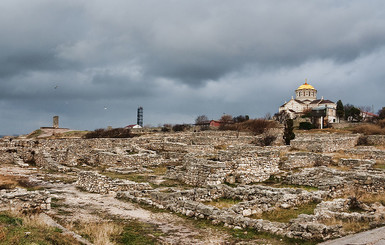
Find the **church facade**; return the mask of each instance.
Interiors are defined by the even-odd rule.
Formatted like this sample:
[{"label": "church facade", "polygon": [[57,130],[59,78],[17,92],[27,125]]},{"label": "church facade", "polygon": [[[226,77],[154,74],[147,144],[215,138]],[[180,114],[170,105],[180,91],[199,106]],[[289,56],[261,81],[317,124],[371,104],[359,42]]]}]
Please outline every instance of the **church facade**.
[{"label": "church facade", "polygon": [[279,113],[286,113],[292,120],[308,112],[315,111],[324,111],[324,116],[323,114],[324,120],[328,123],[333,123],[337,122],[336,109],[336,104],[332,101],[322,98],[317,100],[317,90],[313,86],[309,84],[305,80],[305,83],[298,87],[295,91],[295,100],[293,96],[288,102],[279,107]]}]

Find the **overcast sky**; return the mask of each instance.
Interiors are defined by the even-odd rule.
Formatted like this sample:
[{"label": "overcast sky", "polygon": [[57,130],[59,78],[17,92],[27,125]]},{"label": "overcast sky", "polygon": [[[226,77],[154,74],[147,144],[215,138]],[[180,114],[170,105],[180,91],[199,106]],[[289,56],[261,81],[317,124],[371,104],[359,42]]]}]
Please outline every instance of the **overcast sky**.
[{"label": "overcast sky", "polygon": [[267,113],[275,114],[283,103],[291,99],[296,88],[306,80],[318,90],[318,97],[361,106],[373,106],[376,113],[385,103],[385,0],[355,0],[321,0],[317,1],[301,0],[193,0],[109,0],[0,0],[0,134],[19,134],[28,133],[42,126],[51,126],[53,115],[60,115],[60,126],[74,129],[89,130],[111,126],[120,127],[136,123],[136,113],[138,106],[144,107],[144,124],[155,126],[166,123],[192,123],[198,115],[206,114],[210,119],[218,119],[225,113],[235,116],[248,114],[251,118],[263,117]]}]

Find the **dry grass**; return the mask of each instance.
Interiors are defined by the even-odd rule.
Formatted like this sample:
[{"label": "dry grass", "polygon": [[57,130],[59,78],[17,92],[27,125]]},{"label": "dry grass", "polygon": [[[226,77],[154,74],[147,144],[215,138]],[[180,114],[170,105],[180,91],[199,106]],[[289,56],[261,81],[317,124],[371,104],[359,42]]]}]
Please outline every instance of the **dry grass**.
[{"label": "dry grass", "polygon": [[340,150],[333,154],[333,155],[332,159],[335,160],[339,161],[341,158],[350,159],[363,159],[363,155],[352,154],[348,154],[346,153],[342,150]]},{"label": "dry grass", "polygon": [[385,170],[385,161],[383,160],[377,160],[375,165],[372,167],[379,169]]},{"label": "dry grass", "polygon": [[219,145],[215,145],[214,148],[214,149],[219,150],[226,150],[227,149],[227,145],[223,144]]},{"label": "dry grass", "polygon": [[3,189],[12,189],[18,187],[26,188],[31,190],[38,189],[38,188],[35,184],[30,182],[27,177],[20,176],[4,175],[0,175],[0,190]]},{"label": "dry grass", "polygon": [[380,150],[385,150],[385,145],[375,145],[376,148]]},{"label": "dry grass", "polygon": [[353,168],[349,166],[340,166],[332,165],[328,167],[336,170],[347,172],[345,171],[349,171]]},{"label": "dry grass", "polygon": [[324,133],[328,133],[343,134],[347,134],[351,133],[351,131],[347,129],[338,129],[330,128],[326,128],[324,129],[320,129],[302,130],[294,130],[295,133],[313,134]]},{"label": "dry grass", "polygon": [[13,176],[1,175],[0,176],[0,189],[10,189],[14,188],[18,186],[18,182],[17,181]]},{"label": "dry grass", "polygon": [[122,233],[123,231],[123,227],[124,226],[109,222],[104,222],[106,223],[93,223],[85,225],[83,229],[82,228],[82,233],[86,234],[86,236],[90,238],[95,245],[109,245],[116,244],[112,241],[113,239],[112,238]]},{"label": "dry grass", "polygon": [[59,245],[80,244],[74,238],[68,235],[64,235],[60,229],[51,227],[45,223],[43,218],[38,215],[25,215],[20,212],[14,211],[9,211],[7,212],[0,212],[0,244],[55,244]]},{"label": "dry grass", "polygon": [[69,131],[64,133],[56,134],[55,134],[53,138],[81,138],[86,135],[89,131],[79,131],[75,130],[73,131]]},{"label": "dry grass", "polygon": [[381,128],[379,125],[371,124],[367,124],[365,125],[361,125],[351,129],[352,132],[355,133],[361,133],[365,135],[385,135],[385,128]]},{"label": "dry grass", "polygon": [[315,202],[305,204],[301,205],[294,208],[286,209],[278,208],[274,210],[269,212],[265,212],[261,214],[256,214],[250,217],[252,217],[252,218],[268,220],[278,222],[288,223],[290,220],[298,217],[298,215],[303,214],[314,214],[314,210],[316,206],[319,203]]},{"label": "dry grass", "polygon": [[38,129],[34,131],[28,135],[27,134],[27,138],[36,138],[42,134],[44,132],[40,129]]},{"label": "dry grass", "polygon": [[206,202],[203,203],[206,205],[208,205],[216,207],[220,209],[226,209],[231,207],[241,202],[241,200],[237,200],[231,199],[220,198],[212,201]]},{"label": "dry grass", "polygon": [[[23,222],[24,225],[29,226],[36,227],[42,229],[46,227],[48,227],[48,226],[45,222],[43,217],[38,214],[34,214],[30,215],[22,216]],[[21,217],[21,214],[18,214],[19,217]]]},{"label": "dry grass", "polygon": [[360,231],[367,230],[370,228],[369,222],[365,221],[360,221],[342,220],[338,220],[334,218],[333,219],[323,220],[322,223],[328,226],[340,225],[344,231],[351,233],[355,233]]},{"label": "dry grass", "polygon": [[372,204],[376,202],[378,202],[385,206],[385,195],[381,194],[379,194],[369,193],[362,189],[355,186],[353,186],[347,190],[344,195],[340,196],[343,198],[349,198],[353,197],[357,199],[360,203],[361,202],[368,204]]},{"label": "dry grass", "polygon": [[371,204],[377,202],[378,202],[385,206],[385,195],[378,194],[362,193],[358,198],[358,200],[364,203],[368,203]]},{"label": "dry grass", "polygon": [[156,167],[150,169],[154,172],[152,173],[151,174],[159,176],[160,175],[165,175],[167,171],[167,167],[165,166],[160,166]]}]

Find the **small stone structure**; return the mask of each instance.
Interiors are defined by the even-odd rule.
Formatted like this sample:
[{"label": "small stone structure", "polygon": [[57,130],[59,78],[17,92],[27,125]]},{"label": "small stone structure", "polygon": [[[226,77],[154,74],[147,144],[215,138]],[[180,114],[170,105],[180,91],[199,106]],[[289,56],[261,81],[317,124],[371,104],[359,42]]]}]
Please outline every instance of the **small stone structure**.
[{"label": "small stone structure", "polygon": [[46,211],[50,210],[51,206],[51,199],[49,191],[29,191],[19,188],[14,189],[10,189],[0,190],[0,209],[7,210],[11,209],[14,210],[19,210],[23,212],[37,212]]},{"label": "small stone structure", "polygon": [[58,129],[59,127],[59,116],[54,116],[53,119],[53,127],[54,129]]},{"label": "small stone structure", "polygon": [[147,183],[138,183],[133,181],[118,179],[113,179],[106,176],[101,175],[96,172],[90,171],[83,171],[78,174],[78,178],[76,184],[77,187],[88,192],[106,194],[112,192],[122,191],[129,190],[140,190],[138,191],[146,190],[150,190],[153,188]]}]

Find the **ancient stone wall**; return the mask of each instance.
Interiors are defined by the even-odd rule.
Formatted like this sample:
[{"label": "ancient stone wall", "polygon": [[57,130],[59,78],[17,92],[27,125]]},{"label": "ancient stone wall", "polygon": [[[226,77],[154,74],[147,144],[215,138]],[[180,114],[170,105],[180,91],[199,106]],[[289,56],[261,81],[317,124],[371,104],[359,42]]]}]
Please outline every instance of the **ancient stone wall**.
[{"label": "ancient stone wall", "polygon": [[[248,216],[277,208],[288,208],[297,206],[311,201],[320,202],[325,196],[326,192],[308,192],[303,190],[283,189],[260,186],[254,186],[233,188],[223,185],[205,188],[201,188],[175,192],[170,193],[154,191],[146,192],[130,191],[117,193],[117,197],[123,199],[155,206],[161,209],[168,209],[174,212],[183,214],[190,217],[194,217],[212,220],[212,223],[217,224],[221,223],[228,227],[241,229],[242,228],[251,228],[257,231],[265,232],[290,237],[305,239],[328,239],[340,236],[342,230],[338,227],[330,227],[316,221],[318,216],[311,217],[311,220],[302,218],[298,218],[288,223],[271,222],[271,221],[254,218]],[[228,198],[245,200],[229,208],[220,209],[201,202],[214,200],[219,198]],[[322,212],[318,212],[322,216]]]},{"label": "ancient stone wall", "polygon": [[300,172],[295,173],[291,173],[282,177],[282,181],[289,184],[303,185],[308,186],[313,186],[326,191],[332,191],[333,195],[338,195],[344,193],[349,190],[362,189],[370,193],[385,193],[385,173],[382,171],[370,170],[362,171],[359,169],[353,169],[349,171],[343,171],[322,167],[315,167],[313,168],[308,168],[304,169]]},{"label": "ancient stone wall", "polygon": [[295,148],[306,150],[313,152],[333,152],[341,150],[345,150],[353,148],[357,145],[357,141],[360,135],[349,135],[327,134],[297,134],[295,139],[290,142],[290,145]]},{"label": "ancient stone wall", "polygon": [[367,135],[368,144],[373,145],[378,145],[385,146],[385,135],[369,135],[368,137]]},{"label": "ancient stone wall", "polygon": [[20,210],[26,212],[38,212],[43,211],[50,210],[51,206],[51,199],[49,191],[29,191],[19,188],[15,188],[17,189],[12,189],[0,190],[0,209],[5,209]]},{"label": "ancient stone wall", "polygon": [[326,156],[322,154],[310,152],[291,152],[286,154],[286,158],[285,156],[281,161],[280,169],[288,170],[289,169],[308,167],[321,166],[327,166],[331,164],[332,160],[331,156]]},{"label": "ancient stone wall", "polygon": [[120,179],[113,179],[106,176],[101,175],[96,172],[90,171],[83,171],[78,174],[78,178],[76,183],[75,183],[77,187],[81,189],[89,192],[107,194],[105,193],[114,192],[128,190],[150,190],[153,188],[147,183],[139,183],[132,181]]}]

